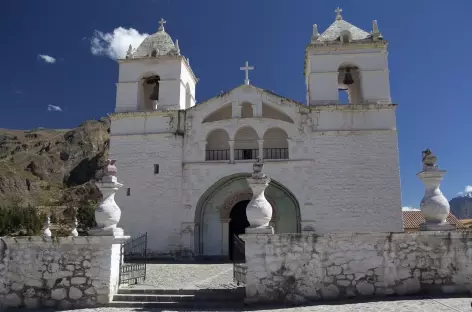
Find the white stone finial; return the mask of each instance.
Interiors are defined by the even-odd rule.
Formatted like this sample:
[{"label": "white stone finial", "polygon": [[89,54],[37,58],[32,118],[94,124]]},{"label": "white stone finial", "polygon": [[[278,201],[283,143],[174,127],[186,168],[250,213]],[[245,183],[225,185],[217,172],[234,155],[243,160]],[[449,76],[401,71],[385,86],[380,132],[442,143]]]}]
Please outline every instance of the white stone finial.
[{"label": "white stone finial", "polygon": [[75,217],[72,225],[71,236],[74,236],[75,237],[79,236],[77,229],[78,223],[77,217],[76,219]]},{"label": "white stone finial", "polygon": [[264,193],[271,180],[262,172],[263,166],[263,162],[261,158],[257,158],[257,162],[253,164],[253,172],[251,178],[247,178],[247,181],[253,192],[253,197],[247,206],[246,213],[250,225],[249,230],[245,233],[254,232],[252,233],[263,231],[273,232],[273,229],[268,225],[272,217],[272,207],[265,197]]},{"label": "white stone finial", "polygon": [[178,39],[176,39],[175,44],[175,48],[178,55],[180,55],[180,50],[179,43]]},{"label": "white stone finial", "polygon": [[158,31],[164,31],[164,24],[167,23],[162,17],[160,21],[159,20],[160,27],[159,25]]},{"label": "white stone finial", "polygon": [[342,20],[343,18],[341,14],[342,10],[341,8],[337,7],[335,11],[336,13],[336,20]]},{"label": "white stone finial", "polygon": [[442,179],[446,172],[445,170],[440,170],[436,164],[437,158],[428,148],[422,154],[423,171],[419,172],[417,175],[423,182],[425,186],[425,192],[420,204],[420,208],[426,221],[426,223],[420,225],[420,230],[431,230],[435,231],[442,230],[455,230],[455,225],[447,224],[446,220],[450,212],[450,206],[448,201],[442,193],[439,187]]},{"label": "white stone finial", "polygon": [[373,20],[372,27],[372,32],[373,34],[380,33],[379,30],[377,20]]},{"label": "white stone finial", "polygon": [[48,215],[47,215],[44,222],[43,229],[43,235],[48,238],[52,236],[52,234],[50,228],[50,224],[51,224],[50,220],[50,216]]},{"label": "white stone finial", "polygon": [[374,40],[378,39],[382,37],[381,33],[380,33],[378,25],[377,20],[373,20],[372,25],[372,31],[371,33]]},{"label": "white stone finial", "polygon": [[247,60],[244,67],[240,67],[240,70],[244,70],[245,72],[245,85],[249,85],[249,73],[248,75],[249,70],[253,70],[256,69],[252,66],[250,66],[249,67],[248,62]]},{"label": "white stone finial", "polygon": [[313,41],[317,39],[318,39],[319,35],[320,35],[318,31],[318,27],[317,24],[314,24],[313,27],[312,41]]},{"label": "white stone finial", "polygon": [[97,227],[89,231],[89,235],[102,236],[123,236],[123,230],[116,227],[121,217],[121,211],[115,200],[115,193],[124,185],[117,182],[116,174],[117,170],[115,164],[117,160],[108,160],[108,164],[104,171],[104,176],[102,181],[95,183],[102,193],[103,199],[95,211],[95,220],[97,224]]},{"label": "white stone finial", "polygon": [[126,56],[126,58],[132,58],[133,56],[133,49],[131,44],[130,43]]}]

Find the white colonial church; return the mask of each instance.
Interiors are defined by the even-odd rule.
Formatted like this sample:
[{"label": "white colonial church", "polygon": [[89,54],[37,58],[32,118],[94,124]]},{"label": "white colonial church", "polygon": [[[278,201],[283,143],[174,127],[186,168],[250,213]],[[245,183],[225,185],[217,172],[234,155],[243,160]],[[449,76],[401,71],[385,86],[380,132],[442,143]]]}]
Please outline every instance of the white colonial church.
[{"label": "white colonial church", "polygon": [[[315,24],[307,46],[304,60],[300,59],[300,66],[305,63],[306,103],[297,102],[250,84],[247,71],[253,68],[245,63],[246,79],[243,84],[198,104],[195,100],[197,78],[186,58],[164,28],[163,19],[157,32],[146,38],[136,49],[130,48],[125,59],[120,60],[115,113],[111,114],[110,158],[117,159],[118,179],[125,185],[117,192],[116,200],[122,211],[121,226],[130,236],[148,232],[148,254],[158,257],[228,257],[231,252],[233,235],[243,233],[247,223],[245,208],[252,195],[246,180],[257,157],[264,158],[264,172],[273,179],[265,193],[273,208],[272,224],[276,233],[296,233],[310,230],[318,234],[333,232],[403,232],[395,108],[390,93],[387,44],[374,21],[370,33],[344,21],[339,8],[333,23],[320,35]],[[340,104],[339,91],[348,93],[349,104]]]}]

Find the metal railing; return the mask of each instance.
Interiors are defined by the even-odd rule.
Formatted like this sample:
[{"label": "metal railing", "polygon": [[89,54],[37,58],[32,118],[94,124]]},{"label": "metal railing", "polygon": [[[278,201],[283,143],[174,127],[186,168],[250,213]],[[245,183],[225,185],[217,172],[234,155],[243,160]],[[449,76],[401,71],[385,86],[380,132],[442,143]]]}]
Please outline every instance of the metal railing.
[{"label": "metal railing", "polygon": [[228,149],[224,149],[226,150],[207,150],[205,151],[206,155],[205,159],[208,161],[223,160],[230,160],[230,150]]},{"label": "metal railing", "polygon": [[259,155],[259,150],[257,149],[235,149],[234,152],[234,159],[237,160],[249,160],[256,159]]},{"label": "metal railing", "polygon": [[288,148],[264,148],[263,151],[263,159],[289,159],[289,153]]},{"label": "metal railing", "polygon": [[238,284],[246,284],[246,275],[247,267],[245,261],[245,244],[243,240],[236,235],[233,235],[232,257],[233,265],[233,281]]},{"label": "metal railing", "polygon": [[146,278],[147,268],[147,233],[144,234],[129,241],[125,243],[121,244],[121,257],[120,264],[119,285],[126,285],[137,284],[140,282],[144,282]]},{"label": "metal railing", "polygon": [[[263,148],[263,159],[289,159],[289,152],[288,148]],[[230,149],[225,149],[223,150],[205,150],[205,160],[208,161],[226,160],[230,160]],[[234,149],[234,160],[253,160],[259,157],[259,149]]]}]

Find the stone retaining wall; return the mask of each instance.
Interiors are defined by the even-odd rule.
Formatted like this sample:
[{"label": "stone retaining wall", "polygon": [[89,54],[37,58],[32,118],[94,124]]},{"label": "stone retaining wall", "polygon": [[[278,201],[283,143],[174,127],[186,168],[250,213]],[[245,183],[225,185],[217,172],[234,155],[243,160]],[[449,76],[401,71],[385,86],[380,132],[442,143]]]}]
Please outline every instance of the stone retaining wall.
[{"label": "stone retaining wall", "polygon": [[25,306],[29,308],[46,307],[72,308],[81,307],[89,307],[109,303],[117,289],[118,285],[120,254],[120,243],[126,238],[102,237],[67,237],[54,239],[38,237],[18,237],[16,238],[0,238],[0,302],[9,307],[20,307]]},{"label": "stone retaining wall", "polygon": [[471,291],[472,287],[472,232],[419,232],[415,233],[335,234],[319,236],[311,233],[295,234],[246,234],[241,236],[245,240],[247,269],[246,282],[246,296],[248,302],[274,302],[281,301],[299,303],[316,300],[327,300],[350,297],[365,296],[405,295],[426,292],[458,293]]}]

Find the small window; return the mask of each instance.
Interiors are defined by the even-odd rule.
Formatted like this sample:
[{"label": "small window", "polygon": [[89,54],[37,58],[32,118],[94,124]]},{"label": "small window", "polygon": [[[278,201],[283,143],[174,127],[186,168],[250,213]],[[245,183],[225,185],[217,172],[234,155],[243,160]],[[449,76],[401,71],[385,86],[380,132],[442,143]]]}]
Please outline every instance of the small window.
[{"label": "small window", "polygon": [[126,195],[126,196],[130,196],[130,188],[127,188]]},{"label": "small window", "polygon": [[159,165],[158,164],[154,164],[154,174],[158,174],[159,172]]}]

